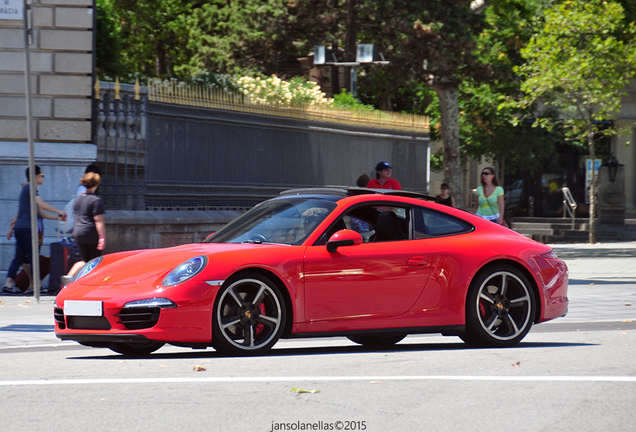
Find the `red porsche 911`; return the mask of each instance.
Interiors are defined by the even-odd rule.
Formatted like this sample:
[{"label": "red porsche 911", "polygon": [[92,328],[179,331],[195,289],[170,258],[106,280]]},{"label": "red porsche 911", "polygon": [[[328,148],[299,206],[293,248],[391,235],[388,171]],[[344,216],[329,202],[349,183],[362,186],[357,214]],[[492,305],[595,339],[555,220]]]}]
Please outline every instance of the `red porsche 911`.
[{"label": "red porsche 911", "polygon": [[54,312],[56,336],[63,340],[74,340],[86,346],[105,347],[126,355],[146,355],[167,344],[196,348],[214,347],[218,351],[232,355],[259,354],[267,351],[281,338],[343,336],[368,347],[393,345],[411,333],[433,333],[459,337],[472,346],[503,347],[515,345],[525,337],[532,325],[563,316],[567,311],[568,268],[549,247],[466,211],[432,203],[423,195],[403,191],[325,188],[291,190],[258,205],[202,242],[163,249],[139,250],[109,254],[89,262],[57,296]]}]

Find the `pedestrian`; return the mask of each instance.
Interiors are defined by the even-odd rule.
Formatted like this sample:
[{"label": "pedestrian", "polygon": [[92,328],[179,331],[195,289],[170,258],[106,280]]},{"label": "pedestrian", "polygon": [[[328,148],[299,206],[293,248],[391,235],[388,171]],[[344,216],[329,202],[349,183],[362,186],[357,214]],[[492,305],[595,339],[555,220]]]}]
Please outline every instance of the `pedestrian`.
[{"label": "pedestrian", "polygon": [[450,188],[447,183],[442,183],[440,187],[440,194],[435,197],[438,203],[452,207],[456,207],[455,200],[453,196],[449,194]]},{"label": "pedestrian", "polygon": [[[31,179],[29,167],[26,171],[27,183],[23,184],[19,200],[19,207],[13,232],[16,238],[15,255],[9,267],[5,284],[3,288],[3,294],[22,294],[21,290],[15,286],[15,278],[18,270],[25,262],[33,269],[31,239],[32,237],[30,211],[30,183]],[[41,218],[45,218],[55,220],[60,219],[65,221],[66,213],[45,202],[37,193],[36,188],[36,204],[38,207],[38,214]],[[35,175],[36,187],[43,184],[45,176],[41,171],[40,167],[35,165]],[[43,234],[43,224],[38,223],[38,232]],[[46,293],[47,289],[42,289],[41,293]]]},{"label": "pedestrian", "polygon": [[[86,190],[85,186],[81,184],[81,178],[80,182],[77,188],[75,196],[66,204],[65,209],[67,216],[67,222],[64,227],[62,235],[65,236],[73,230],[75,221],[74,216],[74,211],[75,201],[76,197],[82,194]],[[89,173],[94,173],[99,174],[101,179],[101,170],[96,164],[92,163],[86,167],[84,174]]]},{"label": "pedestrian", "polygon": [[[101,171],[99,167],[99,166],[94,163],[88,165],[86,169],[84,174],[89,173],[94,173],[99,174],[101,179]],[[76,196],[78,196],[85,191],[86,191],[86,187],[80,181],[80,185],[79,183],[76,193]]]},{"label": "pedestrian", "polygon": [[[101,198],[94,193],[99,186],[101,179],[99,174],[92,172],[86,172],[79,183],[87,189],[76,197],[74,210],[75,220],[73,231],[73,236],[79,247],[81,252],[83,261],[79,261],[73,265],[68,274],[71,278],[89,261],[100,256],[106,245],[106,234],[104,216],[105,212]],[[63,286],[70,281],[68,277],[62,276],[61,282]]]},{"label": "pedestrian", "polygon": [[475,213],[483,218],[497,223],[503,225],[504,223],[504,189],[499,185],[494,168],[487,167],[482,170],[481,177],[482,186],[478,187],[476,191],[477,198],[474,205],[473,210]]},{"label": "pedestrian", "polygon": [[357,178],[356,183],[357,186],[362,188],[366,188],[371,179],[369,175],[365,173],[363,173]]},{"label": "pedestrian", "polygon": [[392,166],[387,162],[383,161],[376,164],[376,178],[370,181],[367,186],[368,188],[379,189],[385,189],[402,190],[401,186],[399,182],[391,177],[392,173]]}]

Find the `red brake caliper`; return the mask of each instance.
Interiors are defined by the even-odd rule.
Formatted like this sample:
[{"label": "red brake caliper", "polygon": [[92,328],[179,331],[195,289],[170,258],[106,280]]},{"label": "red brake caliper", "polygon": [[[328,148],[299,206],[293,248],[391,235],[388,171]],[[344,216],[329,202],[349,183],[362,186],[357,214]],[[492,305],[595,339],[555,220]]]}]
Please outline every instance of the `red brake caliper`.
[{"label": "red brake caliper", "polygon": [[[258,323],[255,327],[256,335],[258,335],[263,331],[264,327],[264,325],[260,323]],[[266,313],[266,309],[264,304],[262,303],[260,303],[258,307],[261,315],[265,315]]]}]

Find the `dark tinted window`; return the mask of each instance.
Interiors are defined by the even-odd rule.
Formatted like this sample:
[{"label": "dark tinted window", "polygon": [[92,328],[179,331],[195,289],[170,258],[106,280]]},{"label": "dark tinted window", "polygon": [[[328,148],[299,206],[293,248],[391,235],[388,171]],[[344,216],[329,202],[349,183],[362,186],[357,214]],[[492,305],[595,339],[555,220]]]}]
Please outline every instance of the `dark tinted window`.
[{"label": "dark tinted window", "polygon": [[414,239],[456,234],[471,231],[473,227],[465,221],[443,213],[419,207],[413,207],[413,215]]},{"label": "dark tinted window", "polygon": [[375,242],[408,240],[409,224],[408,216],[410,214],[407,207],[396,207],[394,203],[388,203],[384,204],[372,203],[374,204],[359,205],[349,210],[340,218],[333,223],[318,240],[314,245],[322,245],[326,243],[333,233],[342,229],[350,229],[360,233],[365,243]]}]

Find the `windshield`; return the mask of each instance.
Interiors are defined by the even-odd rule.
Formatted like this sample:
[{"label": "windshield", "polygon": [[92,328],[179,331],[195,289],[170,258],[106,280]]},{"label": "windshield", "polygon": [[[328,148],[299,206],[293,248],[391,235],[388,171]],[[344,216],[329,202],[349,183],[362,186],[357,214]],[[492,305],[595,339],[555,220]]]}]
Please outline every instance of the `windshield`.
[{"label": "windshield", "polygon": [[291,197],[277,198],[261,203],[250,210],[224,227],[204,242],[213,243],[277,243],[293,245],[300,245],[311,234],[318,224],[324,220],[336,207],[335,201],[341,197]]}]

